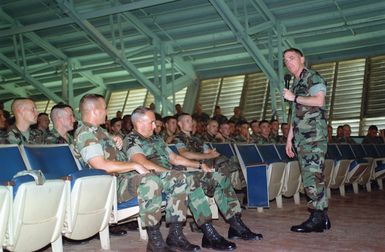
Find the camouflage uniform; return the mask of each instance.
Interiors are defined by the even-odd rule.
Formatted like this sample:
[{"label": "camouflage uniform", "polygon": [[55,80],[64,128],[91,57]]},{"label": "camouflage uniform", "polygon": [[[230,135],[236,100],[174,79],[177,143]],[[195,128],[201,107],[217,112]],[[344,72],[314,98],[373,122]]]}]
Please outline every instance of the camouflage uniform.
[{"label": "camouflage uniform", "polygon": [[257,135],[259,136],[256,136],[255,141],[256,144],[273,144],[277,143],[276,139],[274,139],[276,138],[270,135],[269,136],[267,139],[261,135]]},{"label": "camouflage uniform", "polygon": [[[231,159],[230,159],[223,155],[221,155],[214,159],[204,161],[208,166],[216,168],[214,169],[226,177],[230,178],[231,184],[233,188],[237,190],[241,190],[246,187],[246,183],[238,160],[235,154]],[[177,149],[181,148],[185,148],[189,151],[200,153],[206,152],[209,148],[209,146],[203,142],[201,138],[194,136],[189,137],[181,131],[176,134],[174,141]]]},{"label": "camouflage uniform", "polygon": [[[229,219],[237,213],[240,213],[240,206],[238,200],[234,191],[230,184],[230,180],[220,173],[216,172],[208,173],[196,170],[198,171],[190,171],[183,173],[186,175],[189,187],[187,189],[189,207],[196,221],[199,226],[212,219],[210,207],[205,195],[214,196],[216,202],[225,219]],[[167,145],[163,139],[157,136],[153,136],[149,138],[145,138],[133,130],[124,140],[124,149],[127,153],[128,157],[137,153],[141,153],[147,157],[147,159],[166,169],[173,169],[173,165],[169,162],[169,156],[172,151]]]},{"label": "camouflage uniform", "polygon": [[6,130],[0,129],[0,144],[9,144],[7,137],[8,137]]},{"label": "camouflage uniform", "polygon": [[44,144],[44,137],[42,133],[37,131],[33,131],[29,129],[25,132],[21,132],[16,126],[17,125],[12,125],[9,129],[7,138],[9,143],[12,144],[16,144],[20,145],[25,144]]},{"label": "camouflage uniform", "polygon": [[67,137],[68,141],[59,134],[55,128],[54,128],[46,134],[45,141],[46,144],[73,144],[73,137],[68,133],[67,132]]},{"label": "camouflage uniform", "polygon": [[249,140],[242,135],[238,134],[234,139],[236,143],[252,143],[253,139],[252,140],[251,136]]},{"label": "camouflage uniform", "polygon": [[204,132],[201,137],[204,142],[216,143],[221,141],[218,140],[220,139],[214,138],[216,137],[211,135],[207,132]]},{"label": "camouflage uniform", "polygon": [[257,143],[259,135],[258,133],[258,135],[254,133],[252,133],[251,136],[253,143]]},{"label": "camouflage uniform", "polygon": [[[166,220],[172,222],[181,222],[185,221],[186,205],[186,180],[184,174],[170,178],[166,173],[157,175],[152,173],[144,174],[138,174],[135,170],[130,172],[120,173],[118,177],[118,202],[123,202],[131,199],[137,196],[139,203],[139,213],[143,227],[154,226],[161,221],[162,191],[166,192],[168,197],[168,202],[166,212]],[[128,160],[125,154],[117,149],[114,142],[108,132],[102,128],[86,124],[81,122],[75,133],[75,149],[83,164],[92,158],[98,156],[103,155],[105,159],[112,161],[119,161],[124,162]],[[167,184],[162,180],[168,180],[171,185],[166,189],[161,186]],[[178,210],[173,208],[177,206]]]},{"label": "camouflage uniform", "polygon": [[[327,149],[327,131],[326,112],[323,107],[307,106],[297,103],[293,103],[295,113],[294,113],[292,122],[294,141],[294,146],[297,153],[306,194],[310,199],[307,206],[311,209],[322,210],[328,207],[328,201],[325,188],[323,175],[325,154]],[[296,80],[292,88],[293,94],[300,96],[313,96],[321,90],[326,94],[326,82],[317,72],[305,68],[302,72],[299,80]]]}]

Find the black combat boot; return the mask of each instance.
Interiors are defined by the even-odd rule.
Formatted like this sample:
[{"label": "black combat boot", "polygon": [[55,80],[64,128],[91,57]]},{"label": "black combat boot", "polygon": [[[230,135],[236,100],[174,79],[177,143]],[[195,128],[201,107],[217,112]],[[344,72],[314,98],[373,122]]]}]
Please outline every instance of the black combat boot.
[{"label": "black combat boot", "polygon": [[313,232],[322,232],[324,231],[325,223],[324,211],[322,210],[310,210],[311,212],[310,217],[306,221],[299,225],[291,227],[291,231],[296,232],[306,232],[304,233]]},{"label": "black combat boot", "polygon": [[230,251],[236,249],[236,244],[232,242],[228,241],[218,233],[212,225],[211,223],[207,222],[201,226],[201,228],[204,234],[202,238],[202,247],[205,248],[211,248],[215,250]]},{"label": "black combat boot", "polygon": [[324,230],[329,230],[331,227],[331,223],[327,213],[327,208],[323,210],[324,216]]},{"label": "black combat boot", "polygon": [[228,220],[228,222],[230,225],[228,232],[228,238],[231,239],[253,240],[260,240],[263,238],[262,234],[257,234],[253,232],[245,225],[241,219],[241,217],[238,213]]},{"label": "black combat boot", "polygon": [[167,245],[172,248],[175,249],[182,251],[200,251],[200,247],[197,245],[191,244],[186,238],[183,233],[182,228],[182,223],[171,223],[170,225],[169,234],[166,240]]},{"label": "black combat boot", "polygon": [[163,239],[162,235],[160,231],[160,222],[156,225],[151,227],[147,227],[148,239],[147,248],[147,252],[175,252],[175,250],[174,250],[167,246],[167,245]]}]

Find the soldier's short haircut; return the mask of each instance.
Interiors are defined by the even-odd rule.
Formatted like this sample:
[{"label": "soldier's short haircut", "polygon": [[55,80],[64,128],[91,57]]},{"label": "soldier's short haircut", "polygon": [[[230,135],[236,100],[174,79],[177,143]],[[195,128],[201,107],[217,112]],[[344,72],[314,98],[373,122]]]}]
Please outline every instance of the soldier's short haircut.
[{"label": "soldier's short haircut", "polygon": [[182,120],[183,118],[187,116],[192,116],[188,113],[184,113],[186,112],[182,113],[179,115],[177,121],[178,119],[178,122]]},{"label": "soldier's short haircut", "polygon": [[24,102],[30,100],[28,101],[33,101],[32,99],[24,97],[19,97],[21,98],[15,98],[12,103],[11,105],[11,109],[14,115],[15,113],[16,115],[16,110],[25,104],[24,103]]},{"label": "soldier's short haircut", "polygon": [[167,122],[173,119],[177,120],[175,116],[167,116],[165,117],[164,117],[162,121],[163,121],[164,124],[169,123]]},{"label": "soldier's short haircut", "polygon": [[123,119],[116,117],[110,120],[110,125],[113,126],[114,126],[115,123],[123,121],[121,120]]},{"label": "soldier's short haircut", "polygon": [[52,107],[50,114],[50,117],[54,124],[56,120],[56,119],[60,117],[65,113],[65,109],[68,108],[72,110],[73,111],[72,107],[69,105],[61,102]]},{"label": "soldier's short haircut", "polygon": [[269,121],[265,120],[262,120],[259,122],[259,126],[264,123],[270,124]]},{"label": "soldier's short haircut", "polygon": [[259,121],[255,119],[251,121],[250,124],[251,125],[255,123],[258,123],[259,126]]},{"label": "soldier's short haircut", "polygon": [[48,114],[44,112],[42,112],[38,114],[38,118],[42,116],[47,116],[48,118]]},{"label": "soldier's short haircut", "polygon": [[153,112],[152,110],[144,106],[140,106],[135,109],[134,110],[131,115],[131,119],[132,123],[136,123],[143,115],[149,111]]},{"label": "soldier's short haircut", "polygon": [[89,108],[89,104],[92,103],[92,104],[99,100],[100,99],[104,99],[104,96],[97,94],[85,94],[81,99],[79,105],[79,109],[81,113]]},{"label": "soldier's short haircut", "polygon": [[304,57],[304,55],[301,50],[300,50],[296,48],[290,48],[286,49],[283,53],[284,56],[286,52],[294,52],[301,56],[302,57]]}]

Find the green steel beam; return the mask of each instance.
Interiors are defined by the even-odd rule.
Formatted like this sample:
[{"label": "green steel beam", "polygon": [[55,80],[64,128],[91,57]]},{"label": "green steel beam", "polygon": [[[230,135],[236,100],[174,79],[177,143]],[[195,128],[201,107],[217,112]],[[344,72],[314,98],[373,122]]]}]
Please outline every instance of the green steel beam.
[{"label": "green steel beam", "polygon": [[0,61],[10,69],[18,74],[23,77],[24,80],[32,85],[45,95],[48,98],[52,100],[57,103],[60,102],[64,102],[64,100],[51,91],[41,83],[37,80],[32,77],[28,72],[26,72],[14,63],[2,53],[0,53]]},{"label": "green steel beam", "polygon": [[[120,13],[153,6],[167,3],[177,1],[175,0],[143,0],[134,2],[111,7],[99,10],[97,10],[81,14],[84,19],[90,19],[105,16],[116,14]],[[39,30],[65,25],[76,23],[71,17],[67,17],[69,18],[64,18],[53,20],[43,22],[25,26],[21,27],[12,27],[11,29],[5,30],[0,33],[0,37],[5,37],[21,33],[29,32]],[[63,0],[56,0],[60,4],[65,4],[69,1]]]},{"label": "green steel beam", "polygon": [[[76,23],[79,27],[93,39],[104,51],[118,63],[129,73],[135,78],[146,88],[155,96],[160,96],[161,92],[159,88],[154,85],[151,81],[147,79],[145,75],[138,70],[135,65],[128,61],[122,53],[107,40],[91,23],[79,15],[75,9],[68,3],[60,0],[56,0],[61,9],[67,13]],[[167,102],[165,103],[170,103],[167,99],[163,99]]]},{"label": "green steel beam", "polygon": [[[32,32],[28,32],[30,33],[25,33],[24,36],[26,37],[34,43],[45,50],[53,55],[57,58],[62,61],[62,65],[63,64],[69,60],[67,56],[60,50],[55,47],[48,42],[39,37],[36,33]],[[92,83],[105,89],[106,89],[106,87],[102,79],[94,75],[93,75],[91,71],[87,71],[83,72],[78,73],[87,79]],[[23,25],[19,22],[15,20],[1,9],[0,7],[0,17],[10,23],[15,25],[19,27],[23,27]],[[81,63],[76,59],[71,59],[71,60],[76,67],[81,67]]]},{"label": "green steel beam", "polygon": [[[141,21],[132,14],[130,13],[124,13],[123,16],[134,25],[135,28],[144,35],[155,41],[161,41],[161,40],[157,34],[153,32],[153,31],[143,24],[143,22]],[[175,57],[174,58],[174,63],[181,71],[190,76],[192,80],[196,79],[196,74],[194,69],[191,63],[184,61],[183,57],[177,56]],[[168,48],[168,54],[173,54],[175,49],[172,43],[166,43],[169,45]]]},{"label": "green steel beam", "polygon": [[228,25],[235,36],[243,46],[259,67],[271,80],[276,81],[279,79],[275,71],[265,58],[261,51],[247,33],[246,33],[244,28],[229,8],[225,2],[218,0],[209,0],[214,7],[225,22]]}]

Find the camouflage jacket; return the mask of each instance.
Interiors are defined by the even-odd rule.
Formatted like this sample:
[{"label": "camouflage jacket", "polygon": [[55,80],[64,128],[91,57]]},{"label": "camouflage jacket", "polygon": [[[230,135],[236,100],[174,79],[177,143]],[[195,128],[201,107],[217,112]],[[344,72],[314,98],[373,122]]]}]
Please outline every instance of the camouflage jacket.
[{"label": "camouflage jacket", "polygon": [[176,135],[174,139],[174,142],[177,149],[184,148],[189,151],[201,153],[204,153],[209,147],[203,142],[202,138],[200,138],[193,136],[189,136],[184,133],[185,132],[179,131]]},{"label": "camouflage jacket", "polygon": [[[319,141],[327,141],[327,125],[326,118],[327,116],[324,107],[312,106],[308,106],[296,103],[293,102],[293,127],[294,139],[296,146],[302,144],[306,144]],[[291,89],[294,94],[300,96],[313,96],[320,91],[326,92],[326,81],[315,71],[304,68],[300,75],[300,79],[295,81]]]},{"label": "camouflage jacket", "polygon": [[234,139],[236,143],[252,143],[253,141],[253,137],[252,139],[251,135],[249,139],[245,138],[243,135],[239,135],[238,133]]},{"label": "camouflage jacket", "polygon": [[16,144],[20,145],[25,144],[44,144],[44,137],[41,131],[31,131],[29,128],[26,132],[22,132],[15,126],[17,125],[12,125],[9,129],[7,138],[9,143],[12,144]]},{"label": "camouflage jacket", "polygon": [[46,144],[73,144],[73,137],[69,134],[67,132],[67,137],[68,141],[59,134],[55,128],[54,128],[46,134],[45,141]]},{"label": "camouflage jacket", "polygon": [[127,159],[123,152],[120,151],[116,146],[110,134],[104,129],[99,126],[94,126],[83,122],[79,122],[79,125],[75,133],[74,140],[74,144],[76,156],[80,159],[83,165],[88,164],[89,159],[96,156],[103,155],[106,160],[115,161],[127,161]]},{"label": "camouflage jacket", "polygon": [[123,150],[129,160],[135,154],[140,153],[146,156],[147,159],[157,164],[158,165],[168,169],[173,168],[169,161],[169,154],[173,152],[167,145],[163,139],[159,136],[154,135],[148,138],[144,137],[134,130],[126,136],[123,141]]},{"label": "camouflage jacket", "polygon": [[273,144],[277,143],[276,139],[272,136],[270,134],[268,138],[263,137],[262,135],[258,135],[255,139],[255,143],[258,144]]},{"label": "camouflage jacket", "polygon": [[219,139],[215,138],[216,137],[211,135],[207,132],[204,132],[201,137],[203,141],[211,143],[215,143],[220,142]]},{"label": "camouflage jacket", "polygon": [[8,136],[7,131],[2,129],[0,129],[0,144],[9,144],[8,139],[7,140]]}]

